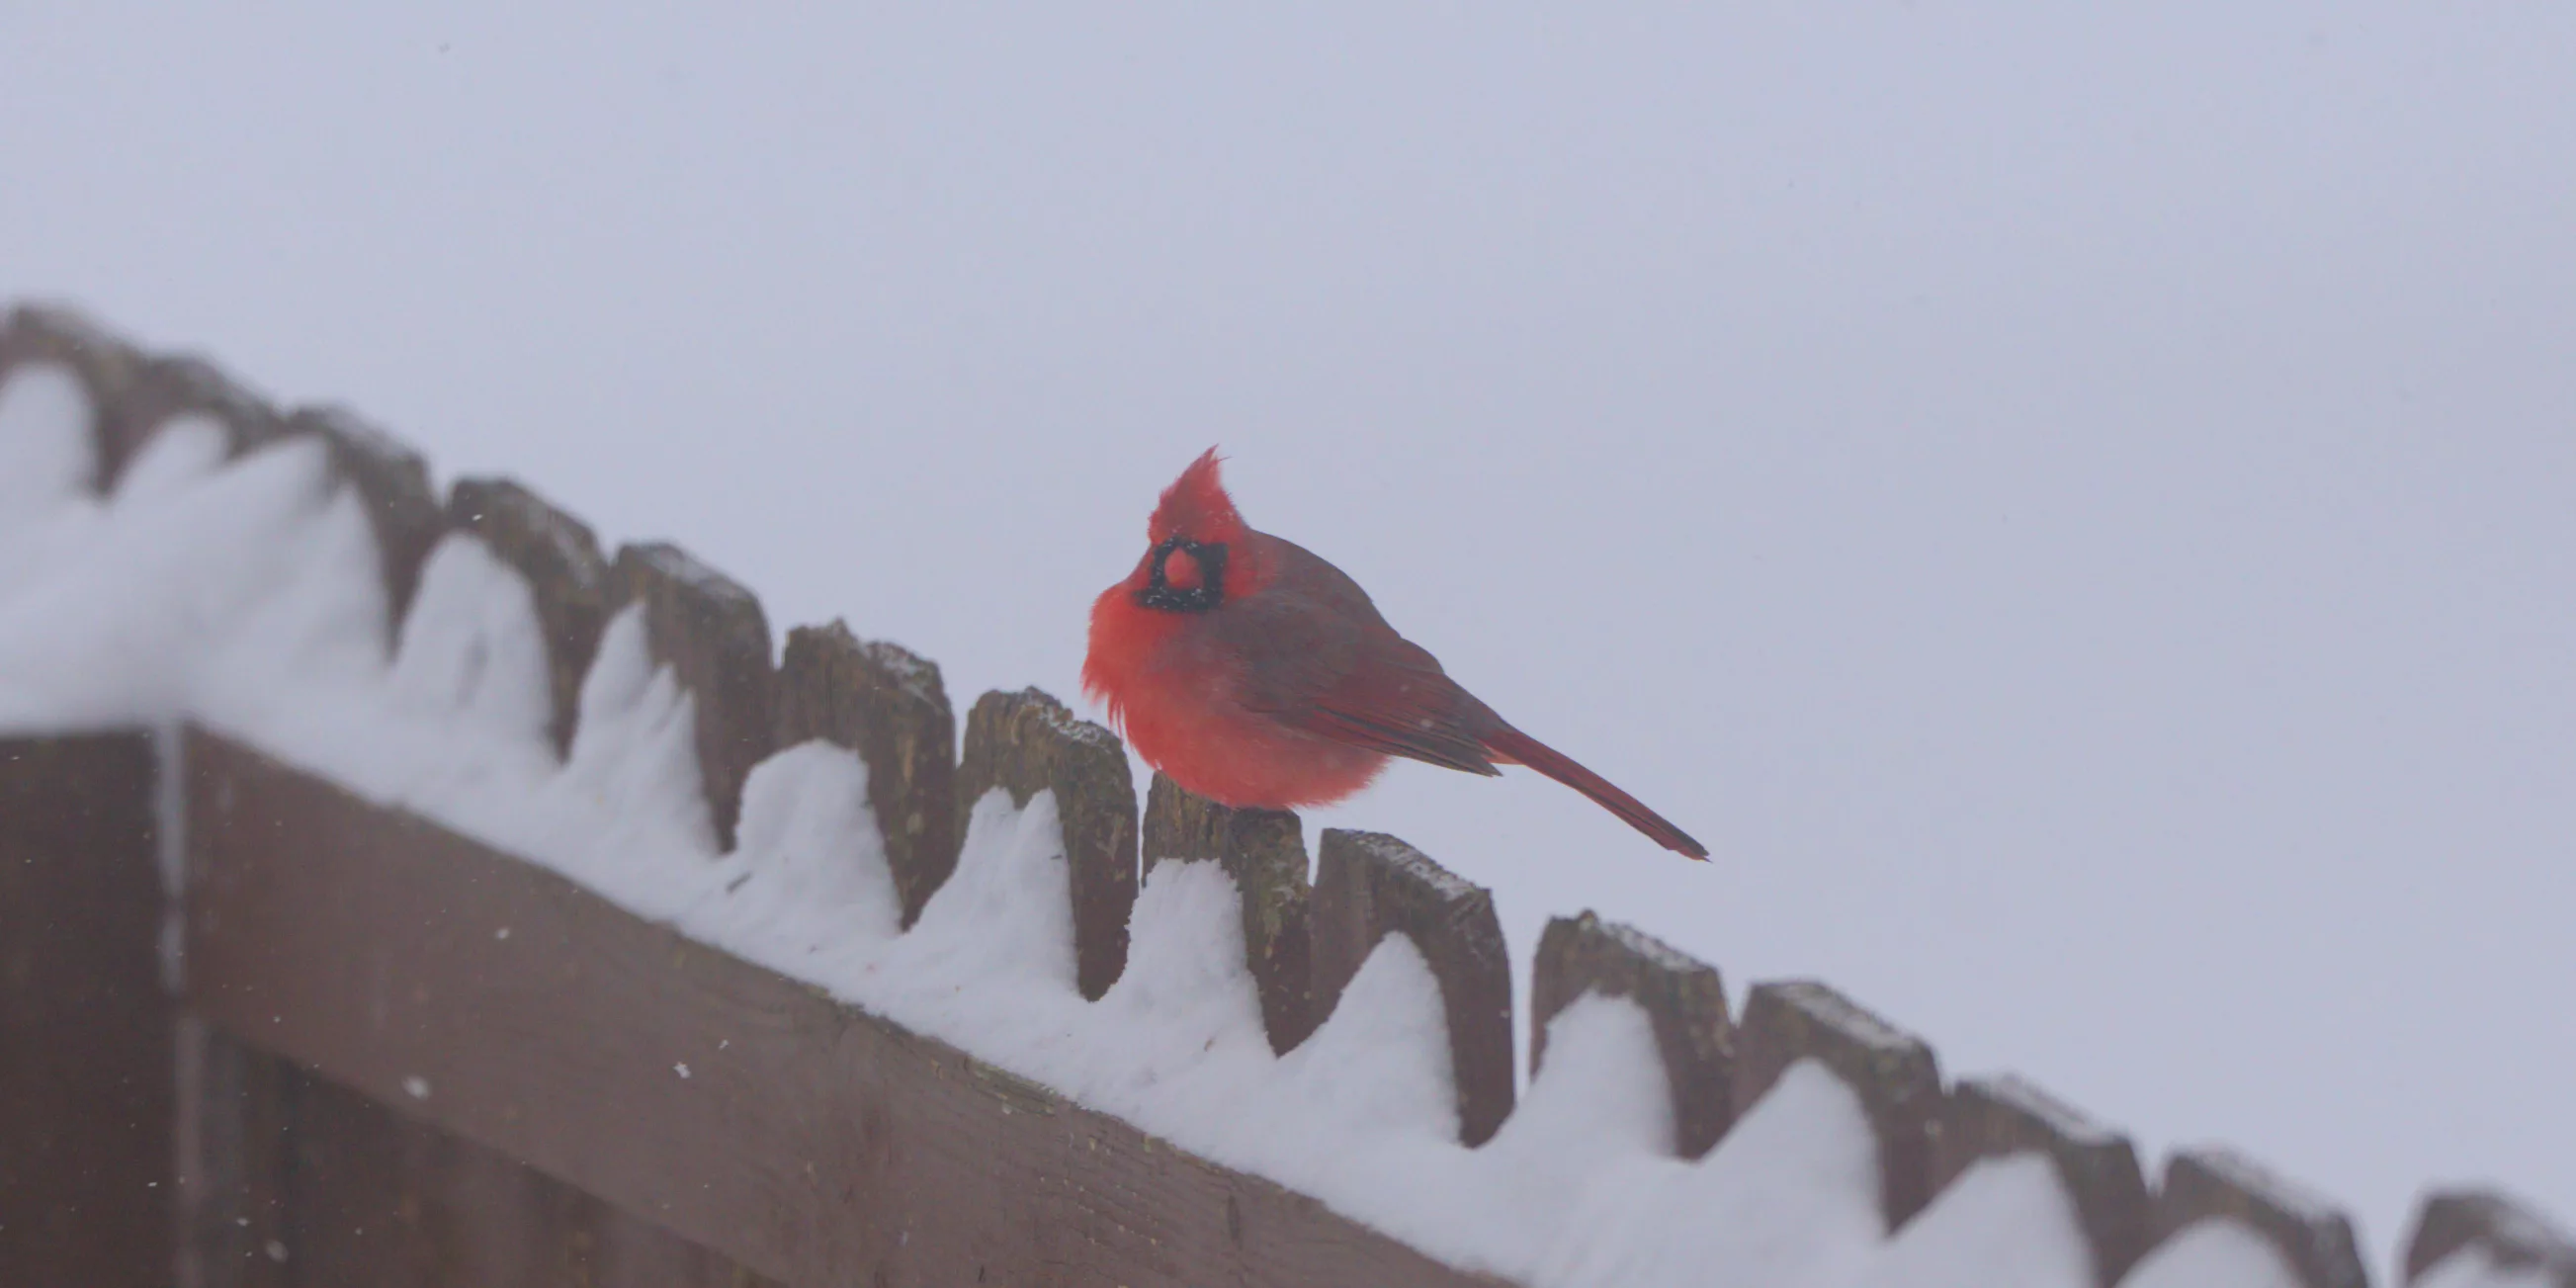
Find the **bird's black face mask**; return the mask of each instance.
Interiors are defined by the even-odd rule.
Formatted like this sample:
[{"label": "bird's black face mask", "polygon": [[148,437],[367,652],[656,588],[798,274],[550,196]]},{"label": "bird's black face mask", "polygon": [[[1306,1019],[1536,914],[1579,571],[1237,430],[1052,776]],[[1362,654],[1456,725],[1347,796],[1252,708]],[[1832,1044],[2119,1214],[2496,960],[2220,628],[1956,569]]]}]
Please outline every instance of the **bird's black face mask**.
[{"label": "bird's black face mask", "polygon": [[1224,543],[1198,543],[1175,535],[1154,546],[1149,567],[1149,584],[1134,595],[1137,603],[1145,607],[1168,612],[1204,612],[1221,606],[1228,551]]}]

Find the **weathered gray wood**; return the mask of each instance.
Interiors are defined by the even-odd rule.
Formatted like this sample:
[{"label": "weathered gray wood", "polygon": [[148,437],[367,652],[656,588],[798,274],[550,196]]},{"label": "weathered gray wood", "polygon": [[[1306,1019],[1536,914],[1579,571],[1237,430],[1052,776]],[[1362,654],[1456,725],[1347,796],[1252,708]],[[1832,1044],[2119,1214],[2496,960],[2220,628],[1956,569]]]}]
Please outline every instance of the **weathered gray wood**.
[{"label": "weathered gray wood", "polygon": [[955,784],[961,840],[974,805],[994,787],[1006,789],[1014,803],[1023,806],[1040,790],[1051,791],[1059,816],[1070,877],[1079,988],[1085,997],[1098,1000],[1126,968],[1129,918],[1138,886],[1137,801],[1123,744],[1103,726],[1079,720],[1047,693],[1031,687],[1015,693],[988,692],[971,709]]},{"label": "weathered gray wood", "polygon": [[202,733],[190,738],[191,1004],[235,1036],[553,1177],[759,1273],[793,1284],[941,1285],[1463,1285],[1479,1283],[1277,1187],[1197,1159],[1029,1083],[629,915],[549,874]]},{"label": "weathered gray wood", "polygon": [[2405,1281],[2412,1285],[2448,1257],[2468,1247],[2481,1248],[2498,1268],[2535,1276],[2549,1288],[2576,1288],[2576,1238],[2553,1225],[2533,1209],[2510,1196],[2491,1189],[2451,1189],[2429,1194],[2419,1207],[2405,1253]]},{"label": "weathered gray wood", "polygon": [[429,561],[429,550],[447,530],[447,511],[429,485],[429,463],[411,448],[342,407],[299,407],[285,419],[286,435],[310,435],[321,440],[331,457],[331,470],[355,489],[376,535],[376,556],[384,576],[386,624],[397,628],[411,608],[412,593],[420,587],[420,566]]},{"label": "weathered gray wood", "polygon": [[1533,967],[1531,1065],[1534,1076],[1543,1062],[1549,1021],[1568,1004],[1588,992],[1632,999],[1647,1013],[1656,1035],[1674,1108],[1676,1155],[1696,1159],[1716,1144],[1732,1124],[1731,1075],[1733,1032],[1722,980],[1715,969],[1630,926],[1603,921],[1588,909],[1576,918],[1554,918],[1545,929]]},{"label": "weathered gray wood", "polygon": [[322,1078],[200,1022],[191,1021],[182,1079],[195,1100],[183,1227],[188,1232],[178,1281],[187,1288],[278,1288],[330,1284],[472,1288],[577,1284],[603,1288],[708,1288],[769,1282],[696,1245],[496,1153]]},{"label": "weathered gray wood", "polygon": [[1305,1040],[1319,1021],[1314,1009],[1307,860],[1298,816],[1287,811],[1232,809],[1190,792],[1159,771],[1151,781],[1141,837],[1146,875],[1162,860],[1212,860],[1218,862],[1234,881],[1240,896],[1246,963],[1261,1002],[1265,1030],[1274,1051],[1283,1054]]},{"label": "weathered gray wood", "polygon": [[1883,1207],[1890,1229],[1915,1215],[1930,1198],[1929,1151],[1931,1125],[1943,1097],[1935,1054],[1922,1040],[1901,1030],[1827,986],[1810,980],[1757,984],[1752,988],[1737,1037],[1734,1104],[1739,1117],[1772,1088],[1786,1068],[1803,1058],[1814,1058],[1841,1077],[1858,1095],[1879,1140]]},{"label": "weathered gray wood", "polygon": [[1327,1017],[1378,942],[1389,933],[1404,933],[1422,954],[1441,986],[1456,1080],[1462,1142],[1473,1147],[1489,1139],[1511,1112],[1515,1097],[1509,960],[1489,891],[1459,878],[1399,839],[1381,834],[1328,828],[1322,836],[1309,912],[1315,973],[1314,1002],[1319,1023]]},{"label": "weathered gray wood", "polygon": [[669,666],[694,701],[697,750],[707,799],[719,842],[729,849],[734,841],[743,785],[751,768],[775,750],[774,688],[769,627],[759,601],[749,591],[671,544],[649,543],[621,547],[612,566],[612,600],[619,605],[640,601],[650,648],[656,664]]},{"label": "weathered gray wood", "polygon": [[0,325],[0,380],[23,363],[61,363],[76,374],[92,399],[92,437],[96,449],[93,488],[108,492],[136,452],[168,421],[188,413],[206,416],[225,430],[230,454],[237,454],[273,440],[283,432],[283,419],[267,399],[239,384],[204,359],[193,355],[150,355],[69,308],[21,304]]},{"label": "weathered gray wood", "polygon": [[782,748],[820,737],[855,751],[868,766],[868,798],[884,840],[885,851],[907,928],[955,868],[960,837],[955,795],[955,723],[937,664],[888,642],[858,641],[841,621],[826,626],[793,628],[787,637],[778,683],[778,746]]},{"label": "weathered gray wood", "polygon": [[552,712],[549,729],[559,754],[568,753],[577,727],[580,690],[594,660],[610,607],[609,566],[590,527],[512,479],[479,477],[458,480],[451,488],[446,515],[452,527],[475,534],[498,559],[515,569],[529,585],[547,649]]},{"label": "weathered gray wood", "polygon": [[291,1153],[282,1188],[286,1236],[259,1255],[291,1269],[298,1284],[363,1284],[373,1288],[542,1288],[570,1284],[610,1288],[747,1288],[772,1282],[714,1253],[513,1160],[269,1056],[253,1057],[277,1063],[276,1076],[289,1088]]},{"label": "weathered gray wood", "polygon": [[1937,1195],[1978,1160],[2037,1150],[2051,1157],[2091,1249],[2096,1285],[2112,1288],[2145,1250],[2153,1228],[2152,1204],[2132,1143],[2020,1078],[2008,1077],[1962,1079],[1952,1088],[1937,1119],[1931,1161],[1931,1191]]},{"label": "weathered gray wood", "polygon": [[71,310],[53,306],[21,305],[13,308],[0,328],[0,385],[21,369],[55,364],[71,372],[89,396],[94,469],[88,485],[95,491],[104,492],[117,473],[123,457],[114,451],[123,435],[114,423],[117,408],[128,400],[146,362],[142,355]]},{"label": "weathered gray wood", "polygon": [[2222,1148],[2177,1151],[2167,1162],[2156,1208],[2156,1230],[2159,1243],[2202,1219],[2229,1218],[2241,1221],[2268,1239],[2278,1248],[2304,1288],[2368,1288],[2369,1277],[2359,1255],[2349,1220],[2328,1203],[2240,1154]]},{"label": "weathered gray wood", "polygon": [[417,454],[337,408],[310,408],[283,417],[268,401],[195,355],[147,355],[68,310],[21,306],[13,311],[0,334],[0,380],[21,364],[59,362],[77,373],[92,400],[92,432],[96,450],[95,489],[110,490],[134,455],[168,422],[183,415],[203,415],[224,428],[233,455],[291,435],[312,434],[324,442],[334,470],[353,485],[365,504],[379,546],[391,620],[398,624],[416,585],[419,569],[444,522],[429,488],[425,463]]},{"label": "weathered gray wood", "polygon": [[147,733],[0,740],[0,1270],[0,1281],[99,1285],[164,1282],[173,1266],[173,1006],[161,984],[162,897],[158,872],[154,753]]},{"label": "weathered gray wood", "polygon": [[194,354],[144,355],[131,384],[110,404],[102,465],[116,478],[136,453],[170,421],[186,415],[202,416],[223,427],[229,455],[239,455],[277,440],[286,433],[284,416],[265,397],[241,384],[207,360]]},{"label": "weathered gray wood", "polygon": [[114,406],[125,399],[142,365],[142,356],[108,336],[74,311],[58,307],[22,305],[13,308],[0,328],[0,387],[21,370],[55,365],[69,372],[83,389],[89,401],[90,473],[85,482],[92,491],[104,493],[117,472],[109,450],[117,436],[110,422]]},{"label": "weathered gray wood", "polygon": [[92,399],[92,434],[96,446],[95,489],[110,490],[130,460],[163,425],[183,415],[204,415],[224,428],[232,455],[290,436],[312,435],[324,443],[334,472],[352,485],[365,506],[379,549],[390,624],[398,626],[409,605],[423,561],[446,525],[442,509],[429,485],[426,463],[418,454],[340,407],[308,407],[283,416],[265,399],[196,355],[149,355],[67,309],[19,306],[0,329],[0,380],[21,364],[59,362],[77,373]]},{"label": "weathered gray wood", "polygon": [[183,1288],[292,1288],[299,1274],[271,1251],[296,1237],[290,1194],[294,1084],[285,1065],[248,1048],[195,1016],[184,1016],[177,1031],[179,1105],[176,1142],[180,1187],[178,1284]]}]

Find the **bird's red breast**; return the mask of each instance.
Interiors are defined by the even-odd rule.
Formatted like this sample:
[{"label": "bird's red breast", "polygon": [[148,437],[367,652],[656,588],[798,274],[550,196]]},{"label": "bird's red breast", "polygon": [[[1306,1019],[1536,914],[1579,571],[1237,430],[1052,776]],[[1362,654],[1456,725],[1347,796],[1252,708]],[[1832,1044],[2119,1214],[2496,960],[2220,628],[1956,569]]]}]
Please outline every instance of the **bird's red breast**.
[{"label": "bird's red breast", "polygon": [[1217,454],[1211,448],[1165,490],[1148,526],[1149,550],[1127,578],[1105,590],[1094,603],[1082,683],[1140,755],[1186,789],[1237,807],[1288,809],[1337,802],[1366,786],[1381,771],[1387,757],[1295,729],[1243,704],[1251,658],[1221,638],[1221,612],[1262,593],[1278,576],[1277,559],[1244,523],[1219,482]]},{"label": "bird's red breast", "polygon": [[1703,859],[1706,849],[1615,786],[1508,724],[1446,675],[1435,658],[1388,626],[1364,591],[1332,564],[1293,543],[1248,528],[1222,485],[1216,452],[1210,448],[1164,491],[1148,524],[1148,550],[1128,576],[1096,598],[1082,682],[1144,759],[1193,792],[1236,807],[1284,809],[1332,803],[1361,790],[1397,755],[1488,776],[1497,764],[1520,763],[1580,790],[1668,848]]}]

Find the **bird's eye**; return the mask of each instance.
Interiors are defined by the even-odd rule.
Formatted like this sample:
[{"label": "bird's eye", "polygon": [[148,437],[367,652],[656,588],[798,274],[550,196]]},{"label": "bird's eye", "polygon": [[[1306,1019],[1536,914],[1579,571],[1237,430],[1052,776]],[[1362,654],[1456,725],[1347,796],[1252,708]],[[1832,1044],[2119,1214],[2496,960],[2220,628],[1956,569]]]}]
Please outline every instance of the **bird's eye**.
[{"label": "bird's eye", "polygon": [[1178,612],[1201,612],[1219,607],[1223,603],[1228,552],[1225,543],[1201,543],[1175,536],[1157,544],[1149,559],[1149,584],[1136,593],[1137,602],[1149,608]]}]

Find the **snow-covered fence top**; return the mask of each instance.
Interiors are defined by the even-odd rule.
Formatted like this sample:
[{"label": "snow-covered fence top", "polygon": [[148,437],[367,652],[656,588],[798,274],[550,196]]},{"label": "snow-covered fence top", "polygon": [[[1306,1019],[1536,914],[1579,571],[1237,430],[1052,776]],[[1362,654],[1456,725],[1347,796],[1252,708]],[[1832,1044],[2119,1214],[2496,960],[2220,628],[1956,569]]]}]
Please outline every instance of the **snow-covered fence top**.
[{"label": "snow-covered fence top", "polygon": [[[935,664],[834,624],[773,635],[757,598],[670,544],[602,550],[590,529],[509,480],[457,480],[441,498],[419,456],[339,411],[278,411],[200,361],[145,355],[60,311],[19,308],[0,332],[0,809],[0,1281],[121,1281],[109,1266],[175,1267],[184,1282],[593,1282],[1653,1284],[2355,1288],[2369,1281],[2348,1222],[2328,1204],[2224,1149],[2178,1152],[2150,1185],[2128,1140],[2013,1077],[1946,1081],[1926,1044],[1819,982],[1756,984],[1739,1022],[1714,968],[1589,913],[1551,922],[1536,953],[1529,1084],[1515,1078],[1509,961],[1489,895],[1393,836],[1325,830],[1311,866],[1294,816],[1223,808],[1156,778],[1141,808],[1119,741],[1036,690],[982,696],[959,731]],[[2426,1198],[2401,1273],[2409,1285],[2576,1285],[2576,1247],[2539,1217],[2492,1193],[2452,1191]]]}]

